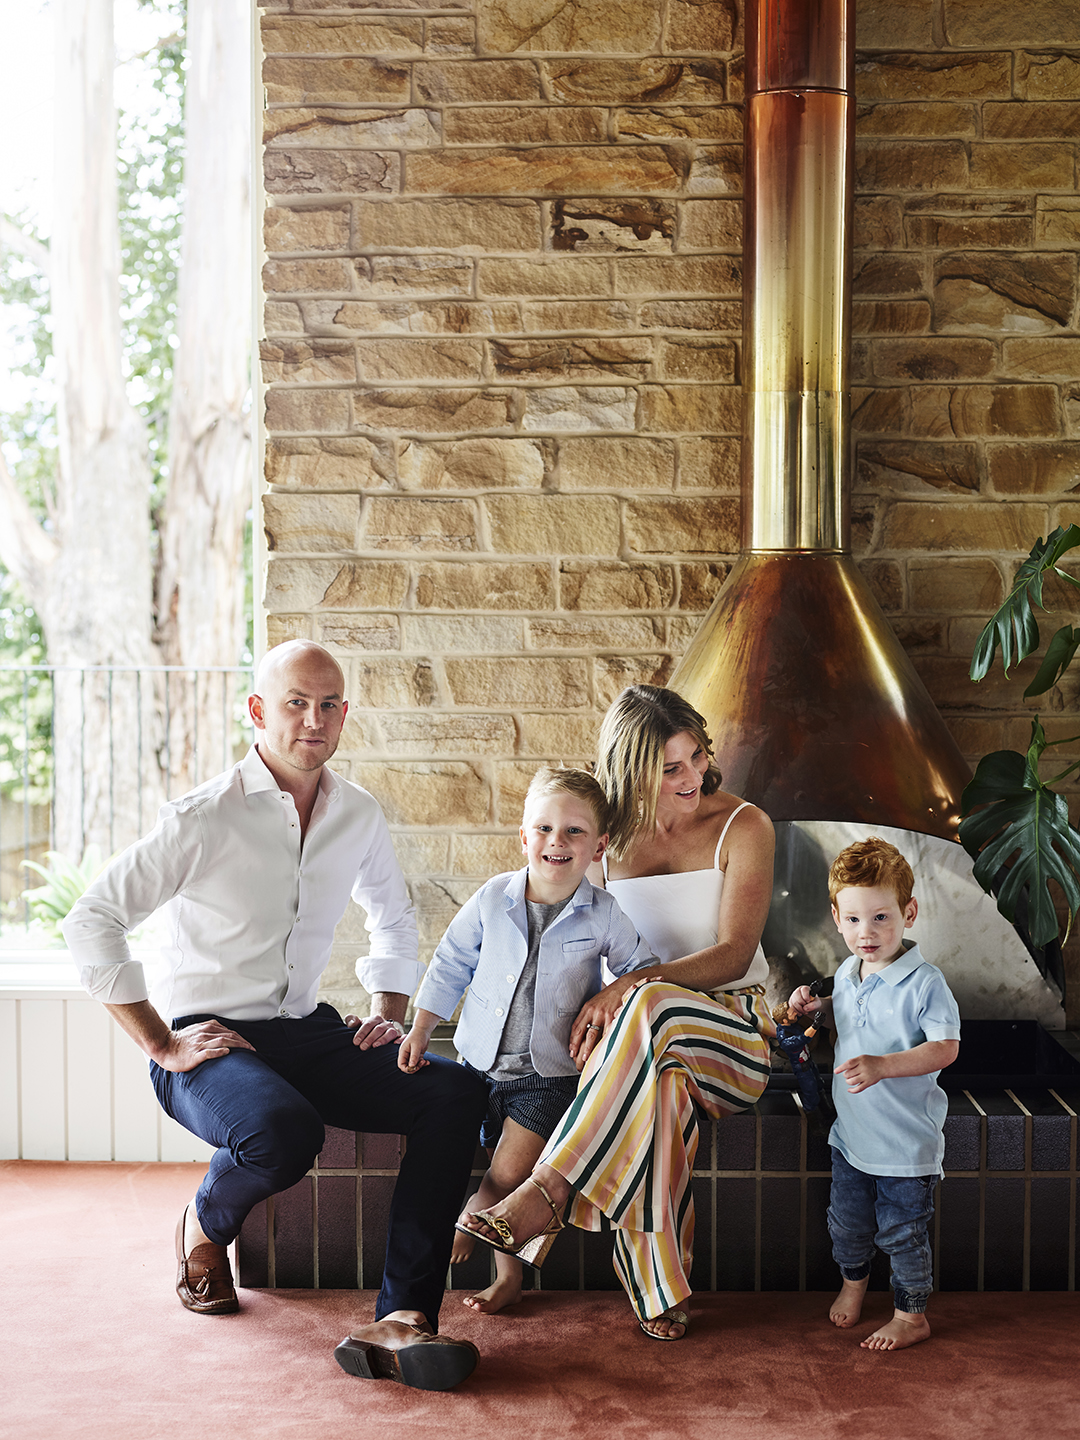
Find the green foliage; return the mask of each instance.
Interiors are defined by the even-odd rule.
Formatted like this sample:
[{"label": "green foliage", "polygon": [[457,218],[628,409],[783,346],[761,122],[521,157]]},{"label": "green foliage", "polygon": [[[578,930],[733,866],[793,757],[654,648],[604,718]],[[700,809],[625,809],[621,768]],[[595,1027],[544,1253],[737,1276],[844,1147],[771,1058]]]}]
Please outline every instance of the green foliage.
[{"label": "green foliage", "polygon": [[45,883],[22,892],[33,919],[54,938],[60,938],[60,925],[91,882],[103,868],[103,858],[97,846],[89,845],[81,861],[77,864],[59,852],[47,851],[47,866],[28,860],[21,862],[24,867],[40,875]]},{"label": "green foliage", "polygon": [[[1040,949],[1059,937],[1059,927],[1050,881],[1059,886],[1068,908],[1070,924],[1080,910],[1080,837],[1070,821],[1065,799],[1039,777],[1041,757],[1051,745],[1073,743],[1080,737],[1048,741],[1039,717],[1034,718],[1027,754],[1002,750],[983,757],[962,797],[961,842],[975,861],[974,874],[987,893],[996,892],[999,911],[1012,922],[1022,899],[1026,900],[1028,933],[1033,944]],[[999,646],[1004,672],[1037,651],[1042,640],[1033,609],[1042,607],[1042,580],[1049,571],[1076,587],[1080,581],[1059,566],[1063,555],[1080,545],[1080,527],[1072,524],[1038,540],[1019,569],[1009,595],[982,632],[974,652],[970,673],[976,682],[988,674]],[[1080,647],[1080,627],[1065,625],[1054,634],[1035,676],[1024,692],[1027,699],[1045,693],[1062,677]],[[1051,784],[1059,784],[1080,767],[1078,761],[1051,777]]]}]

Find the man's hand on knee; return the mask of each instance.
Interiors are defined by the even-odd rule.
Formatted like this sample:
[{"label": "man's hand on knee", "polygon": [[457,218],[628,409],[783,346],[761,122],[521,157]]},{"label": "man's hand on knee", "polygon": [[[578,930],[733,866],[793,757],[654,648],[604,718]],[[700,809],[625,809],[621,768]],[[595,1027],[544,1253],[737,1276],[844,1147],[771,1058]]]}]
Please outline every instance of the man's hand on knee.
[{"label": "man's hand on knee", "polygon": [[253,1045],[214,1019],[194,1024],[170,1033],[170,1038],[161,1049],[161,1053],[155,1053],[151,1056],[163,1070],[178,1072],[189,1072],[206,1061],[226,1055],[232,1049],[256,1050]]},{"label": "man's hand on knee", "polygon": [[404,1026],[397,1020],[387,1019],[380,1015],[373,1014],[363,1021],[355,1015],[345,1016],[345,1024],[355,1030],[352,1043],[362,1049],[376,1048],[388,1044],[399,1044],[405,1033]]}]

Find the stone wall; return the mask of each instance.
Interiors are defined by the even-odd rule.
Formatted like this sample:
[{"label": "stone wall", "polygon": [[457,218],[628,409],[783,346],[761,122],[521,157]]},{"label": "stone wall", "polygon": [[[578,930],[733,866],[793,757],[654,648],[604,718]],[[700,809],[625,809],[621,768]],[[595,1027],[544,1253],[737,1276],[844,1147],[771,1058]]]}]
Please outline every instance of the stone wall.
[{"label": "stone wall", "polygon": [[[539,0],[273,0],[262,8],[265,95],[265,394],[268,641],[307,635],[331,645],[347,668],[351,703],[341,767],[384,803],[418,904],[425,952],[479,881],[518,862],[516,831],[524,786],[539,761],[591,759],[598,716],[626,682],[664,682],[728,570],[738,543],[742,8],[732,0],[618,0],[550,6]],[[976,689],[965,677],[973,641],[1035,537],[1079,515],[1071,494],[1080,477],[1080,337],[1077,330],[1080,14],[1062,0],[858,0],[853,549],[968,756],[1028,740],[1023,687],[995,676]],[[1074,688],[1061,687],[1044,706],[1056,735],[1076,733]],[[344,935],[331,987],[348,986],[355,937]]]}]

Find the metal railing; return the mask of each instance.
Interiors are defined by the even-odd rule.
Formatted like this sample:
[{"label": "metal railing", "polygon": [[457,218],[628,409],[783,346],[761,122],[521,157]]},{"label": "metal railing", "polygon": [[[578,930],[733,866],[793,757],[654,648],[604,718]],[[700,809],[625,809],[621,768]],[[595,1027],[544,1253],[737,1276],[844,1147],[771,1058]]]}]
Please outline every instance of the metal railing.
[{"label": "metal railing", "polygon": [[30,924],[30,907],[22,892],[38,881],[23,861],[43,862],[48,851],[57,851],[78,864],[92,844],[106,858],[148,831],[163,800],[184,793],[228,767],[245,751],[251,734],[244,701],[250,687],[251,669],[243,667],[122,666],[90,667],[35,665],[0,667],[0,928]]}]

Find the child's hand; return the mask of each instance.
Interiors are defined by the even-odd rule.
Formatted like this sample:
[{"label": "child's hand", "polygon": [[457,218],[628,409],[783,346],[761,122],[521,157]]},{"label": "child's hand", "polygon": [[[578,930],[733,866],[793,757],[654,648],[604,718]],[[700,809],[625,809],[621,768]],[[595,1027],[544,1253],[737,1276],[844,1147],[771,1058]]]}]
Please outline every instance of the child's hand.
[{"label": "child's hand", "polygon": [[430,1063],[424,1053],[428,1039],[422,1034],[418,1034],[414,1026],[402,1040],[399,1047],[397,1061],[399,1069],[406,1073],[415,1073]]},{"label": "child's hand", "polygon": [[802,985],[792,992],[787,1003],[799,1014],[812,1014],[822,1007],[822,1000],[811,995],[809,986]]},{"label": "child's hand", "polygon": [[872,1055],[860,1055],[850,1059],[835,1067],[834,1073],[843,1076],[847,1082],[849,1094],[857,1094],[886,1077],[888,1072],[885,1062],[885,1057]]}]

